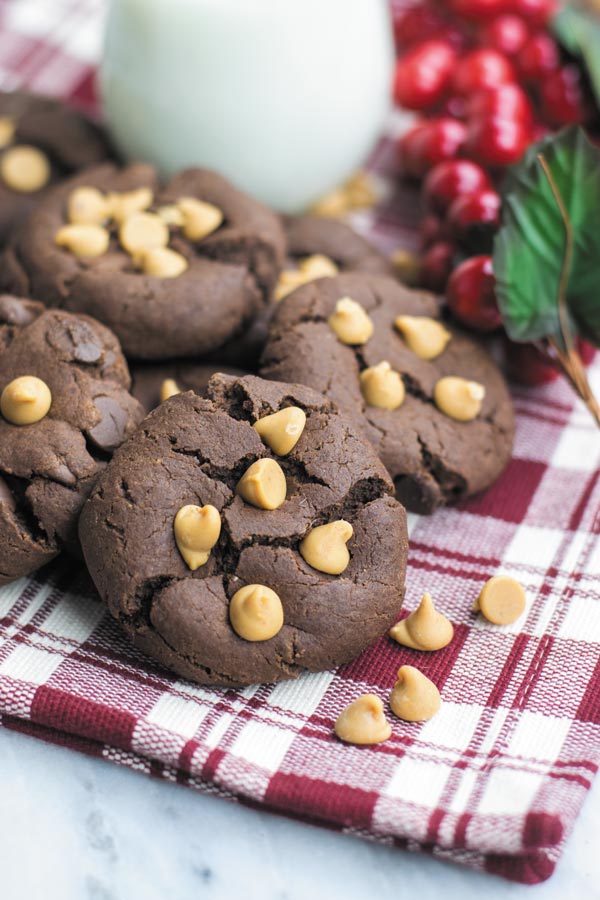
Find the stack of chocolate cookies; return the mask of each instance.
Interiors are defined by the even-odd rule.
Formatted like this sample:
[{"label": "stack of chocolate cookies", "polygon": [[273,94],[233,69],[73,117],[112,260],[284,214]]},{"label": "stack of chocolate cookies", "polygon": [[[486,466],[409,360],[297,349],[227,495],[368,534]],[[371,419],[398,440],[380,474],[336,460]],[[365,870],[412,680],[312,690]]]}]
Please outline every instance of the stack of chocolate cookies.
[{"label": "stack of chocolate cookies", "polygon": [[407,548],[405,508],[425,514],[483,489],[497,477],[509,458],[514,428],[509,394],[497,367],[479,344],[444,321],[437,298],[399,284],[387,259],[343,223],[307,216],[284,220],[213,172],[189,168],[164,184],[148,164],[119,165],[98,128],[55,102],[10,94],[0,101],[0,173],[12,212],[0,225],[6,243],[0,268],[0,555],[0,584],[33,572],[63,550],[83,556],[100,595],[128,635],[144,651],[177,674],[205,684],[235,685],[293,677],[305,670],[318,671],[351,659],[392,625],[402,605]]}]

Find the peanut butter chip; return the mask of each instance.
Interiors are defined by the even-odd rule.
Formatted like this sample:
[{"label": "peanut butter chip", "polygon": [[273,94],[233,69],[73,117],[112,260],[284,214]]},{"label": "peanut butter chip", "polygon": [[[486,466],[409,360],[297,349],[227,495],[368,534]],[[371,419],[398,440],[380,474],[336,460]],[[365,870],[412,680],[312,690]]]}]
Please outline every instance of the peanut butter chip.
[{"label": "peanut butter chip", "polygon": [[13,190],[22,193],[30,193],[40,190],[49,182],[51,174],[50,164],[45,154],[37,148],[29,145],[16,145],[5,152],[0,162],[0,173],[6,185]]},{"label": "peanut butter chip", "polygon": [[493,624],[502,625],[512,624],[523,614],[526,604],[526,597],[524,589],[519,582],[509,576],[494,576],[487,581],[474,605],[475,611],[481,611],[485,618]]},{"label": "peanut butter chip", "polygon": [[253,426],[265,444],[278,456],[286,456],[294,448],[303,432],[306,422],[306,413],[298,407],[292,406],[283,409],[276,413],[262,417]]},{"label": "peanut butter chip", "polygon": [[267,510],[273,510],[279,508],[285,500],[287,488],[284,472],[276,461],[270,458],[262,458],[253,463],[246,471],[238,483],[236,491],[245,501],[256,507]]},{"label": "peanut butter chip", "polygon": [[162,278],[174,278],[184,273],[188,268],[188,263],[184,256],[167,247],[155,247],[155,248],[144,250],[135,255],[136,262],[140,265],[145,274],[155,277]]},{"label": "peanut butter chip", "polygon": [[353,535],[352,525],[346,521],[342,519],[313,528],[301,542],[299,548],[300,553],[306,562],[314,569],[332,575],[340,575],[347,567],[350,560],[350,555],[346,545]]},{"label": "peanut butter chip", "polygon": [[110,239],[109,231],[98,225],[71,224],[61,227],[55,235],[55,244],[66,249],[79,258],[92,258],[100,256],[107,251]]},{"label": "peanut butter chip", "polygon": [[389,632],[391,637],[399,643],[410,648],[423,651],[431,651],[438,650],[448,645],[453,638],[454,630],[452,623],[442,614],[435,609],[430,593],[425,593],[417,609],[406,618],[397,623]]},{"label": "peanut butter chip", "polygon": [[443,352],[451,336],[445,327],[437,320],[426,317],[400,316],[395,319],[395,327],[401,334],[409,349],[422,359],[430,360],[435,358]]},{"label": "peanut butter chip", "polygon": [[391,255],[391,261],[396,274],[402,282],[410,286],[417,286],[421,272],[421,262],[418,255],[403,248],[399,248]]},{"label": "peanut butter chip", "polygon": [[122,224],[119,231],[120,241],[125,250],[133,255],[142,251],[165,247],[169,240],[168,228],[158,215],[145,212],[140,212],[130,215]]},{"label": "peanut butter chip", "polygon": [[182,213],[176,205],[172,204],[173,205],[165,205],[158,208],[157,213],[167,226],[180,227],[184,224],[184,218]]},{"label": "peanut butter chip", "polygon": [[163,380],[160,391],[160,403],[164,402],[168,399],[180,393],[181,391],[176,381],[171,378]]},{"label": "peanut butter chip", "polygon": [[311,212],[315,215],[327,218],[337,218],[342,216],[349,211],[350,205],[346,190],[340,187],[329,192],[316,201],[311,208]]},{"label": "peanut butter chip", "polygon": [[485,396],[485,389],[483,385],[460,377],[448,376],[438,380],[434,388],[434,400],[441,412],[459,421],[469,421],[475,419],[481,411],[482,403]]},{"label": "peanut butter chip", "polygon": [[305,278],[299,270],[283,270],[280,275],[274,291],[273,299],[278,302],[298,288],[305,284]]},{"label": "peanut butter chip", "polygon": [[345,297],[337,301],[334,312],[329,316],[328,324],[342,343],[349,345],[362,345],[367,342],[373,333],[374,327],[371,319],[364,309],[360,304],[348,297]]},{"label": "peanut butter chip", "polygon": [[0,117],[0,150],[11,144],[14,138],[16,129],[15,121],[10,117]]},{"label": "peanut butter chip", "polygon": [[268,640],[275,636],[282,629],[284,622],[284,617],[282,603],[277,593],[268,587],[258,584],[253,584],[240,588],[231,599],[229,609],[230,622],[235,632],[244,640],[256,642]]},{"label": "peanut butter chip", "polygon": [[390,696],[390,706],[394,714],[405,721],[412,722],[422,722],[430,719],[438,712],[441,702],[439,691],[435,684],[416,668],[406,665],[399,669],[397,679]]},{"label": "peanut butter chip", "polygon": [[108,200],[102,192],[93,187],[82,186],[71,192],[67,204],[67,213],[70,224],[89,224],[102,225],[110,215]]},{"label": "peanut butter chip", "polygon": [[26,425],[36,423],[45,417],[49,411],[52,401],[50,389],[44,381],[34,376],[22,376],[15,379],[5,386],[0,397],[0,411],[5,419],[13,425]]},{"label": "peanut butter chip", "polygon": [[298,268],[304,279],[305,283],[321,278],[329,277],[333,277],[338,274],[338,267],[330,258],[322,254],[313,254],[299,261]]},{"label": "peanut butter chip", "polygon": [[405,388],[399,373],[392,369],[388,361],[383,361],[377,365],[366,369],[360,374],[360,385],[363,396],[368,405],[385,409],[393,410],[401,406],[405,397]]},{"label": "peanut butter chip", "polygon": [[219,228],[223,222],[223,212],[216,206],[210,203],[202,201],[192,197],[184,197],[178,200],[177,205],[183,219],[183,232],[186,238],[191,241],[200,241]]},{"label": "peanut butter chip", "polygon": [[202,507],[194,505],[184,505],[177,513],[174,520],[174,534],[178,549],[187,566],[193,571],[206,564],[211,550],[217,542],[221,531],[221,517],[219,512],[213,505],[206,505]]},{"label": "peanut butter chip", "polygon": [[153,192],[149,187],[143,187],[127,192],[112,192],[108,194],[107,199],[111,218],[119,225],[136,212],[142,212],[148,209],[152,205],[154,197]]},{"label": "peanut butter chip", "polygon": [[383,704],[380,698],[372,694],[364,694],[344,708],[335,723],[334,730],[337,737],[344,742],[360,745],[366,745],[380,743],[388,739],[391,735],[392,729],[384,714]]}]

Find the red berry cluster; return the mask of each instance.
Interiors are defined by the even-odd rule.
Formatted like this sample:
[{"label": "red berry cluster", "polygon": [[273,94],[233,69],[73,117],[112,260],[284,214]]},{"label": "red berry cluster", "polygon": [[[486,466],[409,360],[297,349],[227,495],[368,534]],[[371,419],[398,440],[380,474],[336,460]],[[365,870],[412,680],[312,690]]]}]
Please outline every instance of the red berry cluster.
[{"label": "red berry cluster", "polygon": [[[504,168],[519,161],[530,144],[553,129],[572,123],[589,124],[597,114],[581,68],[565,57],[547,27],[556,6],[553,0],[422,0],[394,13],[394,26],[398,55],[394,84],[395,100],[400,107],[420,113],[421,117],[399,140],[398,149],[403,176],[421,180],[426,213],[421,225],[423,286],[446,294],[450,310],[463,324],[482,332],[494,331],[503,324],[495,297],[491,255],[493,236],[500,223],[501,203],[499,193]],[[531,370],[530,382],[549,381],[551,369],[542,377],[543,364],[536,355],[527,367],[522,346],[514,350],[514,369]]]}]

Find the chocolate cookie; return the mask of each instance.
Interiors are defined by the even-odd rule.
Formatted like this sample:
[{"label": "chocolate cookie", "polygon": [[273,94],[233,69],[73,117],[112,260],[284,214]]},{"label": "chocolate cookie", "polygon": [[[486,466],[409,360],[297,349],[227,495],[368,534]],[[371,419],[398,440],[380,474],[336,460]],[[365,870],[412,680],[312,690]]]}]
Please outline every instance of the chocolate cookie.
[{"label": "chocolate cookie", "polygon": [[317,216],[306,215],[283,218],[286,237],[286,261],[274,290],[274,301],[260,312],[242,335],[219,351],[218,358],[231,364],[256,370],[261,352],[266,342],[270,320],[276,307],[276,302],[303,283],[339,272],[366,272],[393,276],[393,267],[388,259],[377,251],[368,241],[343,222]]},{"label": "chocolate cookie", "polygon": [[25,92],[0,92],[0,244],[4,244],[16,225],[33,209],[51,186],[84,168],[100,163],[111,156],[111,150],[103,132],[85,116],[55,99]]},{"label": "chocolate cookie", "polygon": [[409,289],[392,280],[371,275],[344,275],[302,287],[279,304],[262,360],[261,371],[266,378],[305,383],[334,400],[371,441],[395,482],[397,497],[411,510],[428,514],[442,504],[455,502],[488,486],[498,476],[510,458],[514,429],[512,406],[507,388],[496,365],[480,345],[452,326],[441,322],[437,300],[433,295]]},{"label": "chocolate cookie", "polygon": [[201,363],[187,359],[160,363],[144,362],[135,362],[131,364],[130,369],[132,382],[131,393],[141,404],[146,412],[150,412],[162,402],[177,393],[192,390],[200,396],[205,396],[208,383],[211,377],[218,372],[239,376],[248,374],[242,370],[216,363]]},{"label": "chocolate cookie", "polygon": [[47,310],[40,304],[0,295],[0,585],[32,572],[56,556],[63,546],[77,551],[77,519],[83,502],[112,452],[134,429],[143,417],[142,408],[128,392],[130,375],[116,339],[108,329],[88,317]]},{"label": "chocolate cookie", "polygon": [[180,675],[203,684],[236,685],[292,678],[305,670],[325,670],[353,657],[392,625],[402,602],[407,549],[404,508],[391,496],[393,485],[371,447],[326,398],[303,386],[267,382],[252,375],[240,379],[218,374],[210,381],[206,400],[190,392],[172,397],[151,413],[137,433],[118,450],[85,505],[80,522],[80,536],[90,574],[113,615],[140,649]]},{"label": "chocolate cookie", "polygon": [[167,185],[160,186],[154,168],[139,164],[120,170],[110,164],[92,169],[54,189],[38,207],[6,250],[0,279],[6,289],[42,300],[46,304],[93,315],[114,330],[128,356],[145,359],[162,359],[204,354],[218,348],[243,329],[267,303],[283,259],[284,236],[277,216],[214,173],[194,168],[177,174]]}]

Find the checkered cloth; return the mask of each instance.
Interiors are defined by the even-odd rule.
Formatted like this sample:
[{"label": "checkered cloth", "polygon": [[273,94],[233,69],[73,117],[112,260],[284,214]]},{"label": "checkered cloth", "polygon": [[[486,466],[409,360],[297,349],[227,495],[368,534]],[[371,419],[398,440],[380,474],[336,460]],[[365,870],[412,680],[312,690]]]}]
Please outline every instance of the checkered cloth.
[{"label": "checkered cloth", "polygon": [[[348,666],[275,686],[254,686],[241,691],[204,689],[167,675],[130,646],[106,614],[79,565],[65,558],[36,576],[0,590],[0,711],[2,724],[176,782],[412,850],[419,850],[521,882],[535,883],[551,875],[600,761],[600,479],[600,435],[563,380],[541,390],[514,390],[518,424],[514,457],[503,477],[482,496],[429,518],[409,517],[411,544],[406,608],[412,610],[426,589],[455,624],[455,638],[447,648],[430,655],[401,648],[385,636]],[[101,0],[5,0],[0,6],[0,78],[4,86],[25,85],[93,104],[92,66],[99,49]],[[345,746],[333,738],[332,725],[343,706],[367,690],[386,699],[402,664],[417,665],[442,689],[442,710],[426,724],[405,724],[394,718],[392,739],[376,747]],[[527,614],[513,626],[493,627],[470,612],[483,581],[496,572],[513,575],[526,587]],[[388,191],[378,212],[361,214],[357,223],[386,249],[411,236],[406,206],[384,178],[390,167],[392,140],[381,143],[373,163]],[[597,391],[600,387],[600,365],[592,373]]]}]

